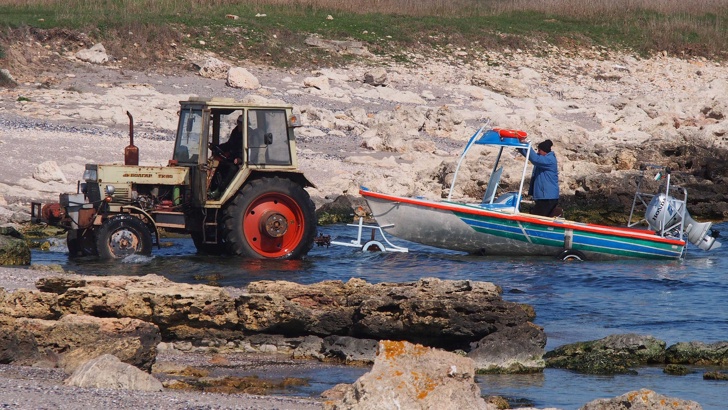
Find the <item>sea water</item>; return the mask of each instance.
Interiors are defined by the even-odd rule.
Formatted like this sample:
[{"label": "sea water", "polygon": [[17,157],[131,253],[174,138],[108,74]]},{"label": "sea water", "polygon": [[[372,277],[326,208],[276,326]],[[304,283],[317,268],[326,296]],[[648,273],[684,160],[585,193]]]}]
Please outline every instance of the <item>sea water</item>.
[{"label": "sea water", "polygon": [[[728,238],[724,247],[706,253],[692,246],[683,261],[565,262],[547,258],[483,257],[436,249],[390,238],[393,243],[409,248],[409,253],[372,253],[345,246],[314,247],[304,261],[262,261],[196,255],[191,239],[162,239],[162,249],[155,249],[153,257],[140,257],[108,263],[90,259],[68,260],[64,246],[53,246],[50,251],[33,251],[33,264],[60,264],[67,270],[82,274],[105,275],[139,275],[154,273],[178,282],[241,287],[256,280],[287,280],[305,284],[328,280],[364,279],[370,283],[415,281],[421,278],[463,279],[493,282],[503,288],[503,299],[533,305],[537,315],[535,323],[544,328],[547,336],[547,351],[564,344],[599,339],[611,334],[634,333],[654,336],[670,345],[679,342],[698,341],[709,343],[728,340]],[[664,395],[697,401],[706,409],[727,409],[728,382],[702,380],[702,373],[716,369],[693,367],[687,376],[666,376],[658,366],[637,368],[637,375],[596,376],[549,368],[540,374],[524,375],[482,375],[477,378],[483,394],[504,396],[515,406],[555,407],[565,409],[576,409],[593,399],[614,397],[639,388],[647,388]],[[302,370],[298,376],[311,379],[310,385],[287,393],[317,396],[335,383],[351,383],[368,369],[332,367],[324,370]],[[356,228],[344,225],[318,227],[319,231],[341,242],[356,240]],[[719,231],[728,232],[728,222],[713,226]]]}]

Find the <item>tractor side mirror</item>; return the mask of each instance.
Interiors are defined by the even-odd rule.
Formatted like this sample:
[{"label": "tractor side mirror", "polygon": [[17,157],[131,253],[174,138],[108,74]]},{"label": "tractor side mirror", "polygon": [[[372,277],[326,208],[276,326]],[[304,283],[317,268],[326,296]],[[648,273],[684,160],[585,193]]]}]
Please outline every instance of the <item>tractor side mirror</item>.
[{"label": "tractor side mirror", "polygon": [[269,145],[271,145],[273,142],[273,134],[271,133],[265,133],[264,136],[264,144]]}]

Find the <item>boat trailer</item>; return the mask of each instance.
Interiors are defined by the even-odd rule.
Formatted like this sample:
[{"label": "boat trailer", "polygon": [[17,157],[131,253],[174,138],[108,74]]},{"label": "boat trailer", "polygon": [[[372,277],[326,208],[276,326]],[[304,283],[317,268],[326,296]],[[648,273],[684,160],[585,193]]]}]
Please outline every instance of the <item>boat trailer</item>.
[{"label": "boat trailer", "polygon": [[[397,252],[404,253],[408,252],[408,248],[398,246],[390,242],[386,237],[382,229],[394,226],[393,224],[381,226],[377,225],[364,225],[364,217],[360,217],[357,224],[347,224],[347,226],[358,228],[357,238],[348,242],[332,241],[330,235],[320,235],[315,238],[315,243],[319,246],[337,245],[355,248],[358,248],[363,251],[376,252]],[[364,229],[371,229],[369,239],[362,243],[363,239],[363,233]],[[382,240],[378,240],[376,234],[377,230]]]}]

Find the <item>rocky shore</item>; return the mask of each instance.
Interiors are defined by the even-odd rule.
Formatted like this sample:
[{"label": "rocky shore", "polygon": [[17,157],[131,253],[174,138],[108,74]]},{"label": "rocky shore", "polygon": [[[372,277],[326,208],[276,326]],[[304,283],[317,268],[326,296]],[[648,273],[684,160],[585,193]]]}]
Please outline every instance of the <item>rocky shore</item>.
[{"label": "rocky shore", "polygon": [[[121,389],[129,392],[121,408],[131,408],[151,398],[163,397],[169,408],[179,408],[179,402],[206,403],[209,398],[217,403],[212,408],[385,408],[390,399],[420,407],[449,398],[447,408],[462,408],[463,403],[481,403],[472,408],[491,409],[494,404],[482,400],[474,379],[476,373],[539,373],[546,367],[565,368],[583,373],[610,374],[630,372],[633,367],[659,364],[677,375],[687,365],[726,366],[726,341],[709,345],[696,342],[679,343],[666,349],[664,342],[642,335],[614,335],[601,340],[566,345],[545,353],[545,331],[531,322],[535,313],[529,306],[502,301],[500,288],[491,283],[426,279],[413,283],[382,283],[374,285],[355,279],[345,282],[329,281],[308,285],[279,281],[254,282],[244,289],[178,284],[153,274],[140,277],[83,276],[58,272],[2,268],[0,276],[0,324],[0,358],[4,375],[0,384],[16,379],[18,384],[9,384],[3,399],[24,396],[28,391],[28,380],[40,380],[35,389],[59,389],[63,392],[44,399],[35,398],[33,407],[58,403],[68,395],[81,397],[79,403],[103,404],[115,398],[96,389]],[[374,367],[354,384],[337,386],[322,394],[322,399],[262,398],[242,394],[252,392],[273,392],[297,380],[262,380],[220,371],[247,367],[320,366],[328,362]],[[697,403],[670,399],[684,408],[700,408]],[[391,382],[406,374],[421,374],[395,383]],[[724,379],[726,374],[717,371],[711,378]],[[34,289],[22,287],[35,279]],[[650,400],[663,400],[652,391]],[[207,397],[226,392],[225,398]]]},{"label": "rocky shore", "polygon": [[[583,50],[578,53],[551,47],[536,53],[517,50],[471,55],[465,50],[453,49],[426,54],[410,53],[407,65],[384,57],[360,57],[347,67],[284,70],[254,65],[239,67],[223,58],[193,50],[178,50],[178,65],[164,68],[180,75],[137,72],[121,67],[121,55],[92,60],[80,53],[89,49],[76,44],[64,53],[53,53],[31,38],[11,45],[5,61],[18,87],[0,89],[0,139],[5,153],[17,164],[0,178],[0,219],[20,221],[28,201],[53,198],[59,192],[73,190],[86,162],[118,162],[128,139],[128,109],[134,116],[142,163],[167,164],[172,148],[178,101],[192,95],[229,97],[253,101],[290,103],[303,114],[305,126],[298,130],[300,166],[317,188],[309,191],[319,206],[345,193],[356,195],[360,185],[397,195],[414,195],[438,198],[448,195],[457,155],[478,125],[489,119],[493,126],[524,129],[534,142],[551,138],[558,158],[563,204],[568,216],[621,222],[631,202],[640,163],[670,166],[678,182],[689,189],[689,207],[693,217],[720,220],[728,213],[726,178],[727,143],[726,101],[728,69],[724,64],[701,59],[685,60],[661,54],[647,58],[603,50]],[[459,171],[466,182],[453,197],[481,198],[485,188],[481,160],[476,155]],[[516,189],[518,164],[503,172],[503,190]],[[53,170],[40,176],[40,165]],[[26,155],[30,143],[37,155]]]}]

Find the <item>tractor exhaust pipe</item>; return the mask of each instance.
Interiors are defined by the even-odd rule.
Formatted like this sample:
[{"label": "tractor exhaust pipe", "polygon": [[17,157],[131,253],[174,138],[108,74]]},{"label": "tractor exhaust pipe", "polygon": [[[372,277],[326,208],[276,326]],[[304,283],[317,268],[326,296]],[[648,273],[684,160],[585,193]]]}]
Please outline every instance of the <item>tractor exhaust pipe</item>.
[{"label": "tractor exhaust pipe", "polygon": [[134,146],[133,137],[133,118],[130,112],[128,110],[126,113],[129,118],[129,129],[130,145],[125,148],[124,155],[124,165],[139,165],[139,152],[138,147]]}]

